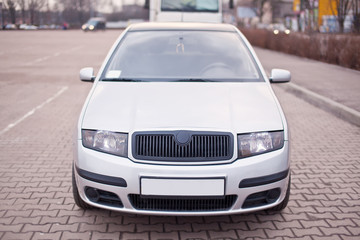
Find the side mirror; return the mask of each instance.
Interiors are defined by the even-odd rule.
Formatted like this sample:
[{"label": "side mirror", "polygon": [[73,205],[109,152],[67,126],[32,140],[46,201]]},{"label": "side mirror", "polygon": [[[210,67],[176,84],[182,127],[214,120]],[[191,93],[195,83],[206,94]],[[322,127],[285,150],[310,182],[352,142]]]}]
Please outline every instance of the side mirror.
[{"label": "side mirror", "polygon": [[271,74],[271,76],[269,78],[270,82],[273,83],[282,83],[289,82],[291,79],[291,73],[289,71],[281,69],[272,69]]},{"label": "side mirror", "polygon": [[94,73],[94,69],[90,67],[85,67],[87,68],[82,68],[80,71],[80,79],[81,81],[90,82],[94,82],[95,78]]}]

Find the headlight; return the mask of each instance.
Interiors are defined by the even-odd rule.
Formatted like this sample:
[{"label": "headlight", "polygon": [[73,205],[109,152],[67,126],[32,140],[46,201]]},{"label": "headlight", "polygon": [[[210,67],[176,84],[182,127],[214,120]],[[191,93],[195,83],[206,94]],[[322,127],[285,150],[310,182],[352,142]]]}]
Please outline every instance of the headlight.
[{"label": "headlight", "polygon": [[88,148],[102,152],[113,154],[118,156],[127,157],[127,148],[128,136],[127,134],[110,132],[111,131],[82,130],[82,143],[84,147]]},{"label": "headlight", "polygon": [[92,25],[90,25],[89,28],[90,30],[94,30],[95,27]]},{"label": "headlight", "polygon": [[247,157],[264,153],[280,149],[284,146],[284,131],[278,131],[276,132],[264,132],[245,134],[238,135],[238,157],[241,158]]}]

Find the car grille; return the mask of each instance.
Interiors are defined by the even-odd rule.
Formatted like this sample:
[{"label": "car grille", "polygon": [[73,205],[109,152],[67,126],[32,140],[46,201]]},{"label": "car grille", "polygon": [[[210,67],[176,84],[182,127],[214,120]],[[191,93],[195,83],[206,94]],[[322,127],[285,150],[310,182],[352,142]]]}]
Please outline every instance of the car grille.
[{"label": "car grille", "polygon": [[212,197],[202,198],[176,198],[172,197],[167,198],[162,196],[163,197],[149,198],[143,198],[139,195],[135,194],[130,194],[129,199],[131,203],[134,208],[139,210],[158,211],[176,211],[180,212],[189,211],[224,211],[230,209],[236,201],[237,197],[236,195],[228,195],[223,198]]},{"label": "car grille", "polygon": [[177,131],[172,132],[138,132],[133,134],[133,156],[137,159],[160,161],[206,161],[227,160],[231,159],[233,152],[233,137],[231,133],[207,132]]}]

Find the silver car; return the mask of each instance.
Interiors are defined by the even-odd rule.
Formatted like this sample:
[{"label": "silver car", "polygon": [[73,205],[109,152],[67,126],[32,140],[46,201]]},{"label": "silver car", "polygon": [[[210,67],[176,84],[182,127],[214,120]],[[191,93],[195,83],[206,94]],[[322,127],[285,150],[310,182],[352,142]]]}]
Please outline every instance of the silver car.
[{"label": "silver car", "polygon": [[96,77],[92,68],[85,68],[80,71],[81,80],[95,82],[84,105],[78,122],[73,173],[73,193],[76,204],[83,209],[93,207],[138,214],[177,215],[207,215],[243,213],[267,209],[280,211],[285,208],[289,200],[290,186],[289,134],[285,117],[278,101],[269,83],[290,81],[290,74],[287,70],[273,69],[268,79],[252,48],[243,35],[233,25],[186,23],[143,23],[129,26],[113,45]]}]

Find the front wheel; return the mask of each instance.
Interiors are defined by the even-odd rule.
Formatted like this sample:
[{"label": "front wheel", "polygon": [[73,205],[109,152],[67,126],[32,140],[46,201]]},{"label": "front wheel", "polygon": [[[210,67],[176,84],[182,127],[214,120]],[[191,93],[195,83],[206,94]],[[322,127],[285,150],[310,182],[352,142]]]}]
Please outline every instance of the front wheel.
[{"label": "front wheel", "polygon": [[274,207],[269,210],[276,211],[281,211],[286,208],[286,207],[288,204],[290,196],[291,180],[291,173],[289,177],[288,187],[286,193],[286,195],[284,199],[281,203]]},{"label": "front wheel", "polygon": [[72,168],[72,183],[73,195],[75,203],[77,206],[85,210],[87,209],[91,209],[92,207],[84,201],[81,199],[77,186],[75,178],[74,165]]}]

